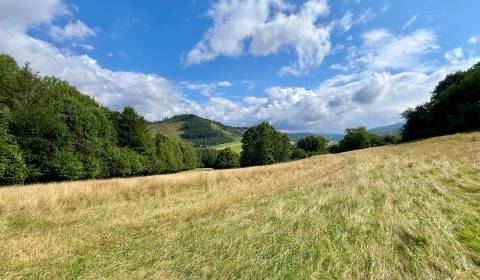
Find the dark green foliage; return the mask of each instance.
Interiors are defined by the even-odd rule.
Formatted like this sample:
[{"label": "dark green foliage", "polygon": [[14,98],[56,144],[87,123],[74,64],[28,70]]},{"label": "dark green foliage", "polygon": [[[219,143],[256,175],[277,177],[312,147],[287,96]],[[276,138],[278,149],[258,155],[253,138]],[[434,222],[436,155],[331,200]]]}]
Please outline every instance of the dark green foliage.
[{"label": "dark green foliage", "polygon": [[218,154],[220,152],[216,149],[212,148],[199,148],[195,151],[197,151],[197,157],[198,167],[203,168],[214,168],[216,163]]},{"label": "dark green foliage", "polygon": [[384,140],[386,144],[396,144],[401,142],[401,138],[397,135],[395,134],[387,134],[383,136]]},{"label": "dark green foliage", "polygon": [[14,138],[8,131],[7,126],[10,115],[9,109],[5,106],[0,106],[0,185],[22,184],[25,178],[26,174],[25,165],[21,151]]},{"label": "dark green foliage", "polygon": [[132,107],[125,107],[122,113],[114,118],[118,138],[118,142],[119,146],[123,147],[127,147],[132,149],[140,153],[144,154],[149,152],[153,148],[152,145],[153,143],[145,119],[136,113]]},{"label": "dark green foliage", "polygon": [[268,123],[265,122],[261,124],[250,128],[245,133],[242,142],[241,165],[246,166],[263,165],[288,161],[290,157],[291,147],[287,135],[279,132]]},{"label": "dark green foliage", "polygon": [[338,143],[334,143],[334,144],[329,145],[327,149],[329,153],[335,154],[336,153],[340,153],[341,151],[340,145]]},{"label": "dark green foliage", "polygon": [[365,127],[360,127],[358,128],[350,128],[346,130],[346,134],[344,138],[340,141],[340,147],[341,151],[348,151],[358,149],[368,148],[372,146],[371,141],[371,137],[372,135],[367,131]]},{"label": "dark green foliage", "polygon": [[309,136],[299,140],[297,144],[297,147],[305,151],[306,151],[309,155],[326,153],[327,151],[327,140],[324,138],[320,136],[309,135]]},{"label": "dark green foliage", "polygon": [[173,140],[163,148],[150,133],[145,121],[133,108],[127,107],[121,113],[113,112],[101,106],[91,98],[82,94],[75,88],[66,82],[53,77],[41,77],[27,66],[19,67],[13,59],[6,55],[0,55],[0,106],[1,110],[0,139],[0,184],[12,184],[26,182],[61,180],[73,180],[87,178],[103,178],[115,176],[130,176],[161,173],[196,168],[196,154],[191,145]]},{"label": "dark green foliage", "polygon": [[51,168],[50,172],[55,179],[66,180],[75,180],[83,177],[83,164],[71,150],[67,149],[63,149],[55,152],[53,156],[52,160],[49,164]]},{"label": "dark green foliage", "polygon": [[299,160],[300,159],[304,159],[308,157],[309,156],[307,152],[304,150],[300,148],[297,148],[293,150],[291,157],[293,159]]},{"label": "dark green foliage", "polygon": [[155,155],[158,162],[156,166],[161,172],[176,172],[184,170],[192,169],[197,167],[197,158],[196,151],[190,143],[177,141],[173,138],[161,134],[157,134],[155,138],[155,143],[156,151]]},{"label": "dark green foliage", "polygon": [[407,120],[402,133],[403,140],[411,140],[471,130],[480,128],[480,63],[478,63],[468,70],[454,73],[449,75],[442,81],[437,86],[434,90],[430,101],[424,104],[418,106],[414,109],[409,109],[403,113],[403,117]]},{"label": "dark green foliage", "polygon": [[220,169],[222,169],[235,168],[240,166],[240,156],[232,150],[230,148],[221,149],[218,153],[217,159],[215,163],[215,168]]},{"label": "dark green foliage", "polygon": [[334,153],[366,148],[373,147],[382,146],[388,144],[394,144],[398,142],[398,137],[392,135],[382,136],[370,133],[365,127],[361,127],[357,128],[350,128],[346,130],[346,134],[344,138],[340,142],[338,146],[331,146],[329,149],[330,152]]},{"label": "dark green foliage", "polygon": [[386,143],[384,137],[379,135],[374,134],[370,134],[370,143],[371,147],[383,146],[387,144]]},{"label": "dark green foliage", "polygon": [[182,141],[177,141],[177,142],[180,147],[181,154],[182,160],[182,170],[187,170],[196,168],[198,163],[197,164],[197,159],[196,152],[194,148],[191,143],[186,142]]}]

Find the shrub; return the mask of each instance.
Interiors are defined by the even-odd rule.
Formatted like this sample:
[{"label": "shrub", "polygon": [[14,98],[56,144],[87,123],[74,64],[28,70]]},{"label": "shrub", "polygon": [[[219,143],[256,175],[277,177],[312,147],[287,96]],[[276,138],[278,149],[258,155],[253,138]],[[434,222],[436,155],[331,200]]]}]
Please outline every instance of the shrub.
[{"label": "shrub", "polygon": [[304,159],[308,157],[308,153],[304,150],[300,148],[296,148],[292,153],[292,159]]},{"label": "shrub", "polygon": [[215,168],[221,169],[225,169],[239,167],[240,165],[240,161],[239,163],[240,156],[232,150],[230,148],[226,148],[221,150],[218,152],[217,160],[215,164]]}]

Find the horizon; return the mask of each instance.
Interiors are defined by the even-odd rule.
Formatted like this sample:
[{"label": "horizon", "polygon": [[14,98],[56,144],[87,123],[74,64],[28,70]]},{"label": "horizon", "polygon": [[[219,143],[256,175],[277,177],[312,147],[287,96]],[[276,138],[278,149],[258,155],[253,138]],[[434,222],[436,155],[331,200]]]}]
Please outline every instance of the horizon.
[{"label": "horizon", "polygon": [[37,0],[21,1],[5,0],[0,2],[0,52],[13,56],[20,64],[27,62],[42,75],[54,75],[66,80],[101,104],[115,111],[130,105],[149,121],[158,121],[174,115],[193,114],[228,125],[244,127],[266,120],[281,131],[342,134],[346,128],[364,126],[370,129],[400,123],[402,111],[427,101],[436,84],[449,73],[469,68],[479,61],[480,34],[475,19],[480,3],[470,0],[453,3],[440,3],[430,0],[419,3],[413,0],[400,3],[386,0],[366,1],[287,0],[205,1],[189,1],[185,3],[109,1],[96,2],[91,1]]}]

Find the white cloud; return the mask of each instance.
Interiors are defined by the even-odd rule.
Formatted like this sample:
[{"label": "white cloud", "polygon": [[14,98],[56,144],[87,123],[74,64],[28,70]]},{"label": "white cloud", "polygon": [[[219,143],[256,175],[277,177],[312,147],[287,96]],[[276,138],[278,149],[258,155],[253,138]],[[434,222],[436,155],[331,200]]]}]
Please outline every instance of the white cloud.
[{"label": "white cloud", "polygon": [[293,49],[297,57],[297,61],[292,64],[281,69],[281,73],[299,75],[319,66],[330,50],[330,32],[329,27],[317,24],[319,18],[328,14],[329,10],[326,0],[310,0],[304,3],[296,13],[288,13],[293,8],[282,0],[218,0],[207,13],[213,20],[213,26],[208,29],[203,38],[187,55],[187,64],[196,64],[212,60],[219,56],[240,56],[244,51],[246,40],[251,42],[248,49],[253,56],[262,56],[274,54],[280,51],[285,47]]},{"label": "white cloud", "polygon": [[232,82],[228,81],[218,81],[220,82],[206,83],[202,83],[184,82],[180,83],[180,85],[185,87],[186,89],[200,91],[202,95],[207,96],[211,96],[214,92],[216,90],[220,88],[226,88],[230,87],[234,85]]},{"label": "white cloud", "polygon": [[464,58],[464,53],[462,48],[455,48],[455,49],[448,51],[444,56],[447,61],[452,64],[458,64],[462,62]]},{"label": "white cloud", "polygon": [[364,24],[366,23],[375,17],[376,15],[371,8],[370,8],[363,10],[359,17],[357,21],[360,23]]},{"label": "white cloud", "polygon": [[63,27],[61,27],[54,25],[50,27],[49,34],[51,37],[59,41],[63,41],[67,39],[81,39],[92,36],[96,35],[95,31],[89,27],[83,22],[79,20],[74,22],[70,22]]},{"label": "white cloud", "polygon": [[252,96],[248,96],[243,99],[244,102],[251,105],[255,105],[259,106],[263,105],[268,102],[268,99],[266,98],[260,98]]},{"label": "white cloud", "polygon": [[353,25],[353,13],[349,11],[344,14],[344,15],[337,23],[342,33],[343,31],[344,33],[350,30]]},{"label": "white cloud", "polygon": [[2,0],[4,1],[0,1],[0,27],[3,29],[15,30],[23,33],[29,27],[40,24],[49,24],[57,16],[68,15],[69,13],[67,6],[60,0],[32,0],[10,1]]},{"label": "white cloud", "polygon": [[478,36],[473,36],[469,39],[469,43],[474,44],[476,44],[480,42],[480,35],[476,35]]},{"label": "white cloud", "polygon": [[422,60],[422,56],[438,48],[435,35],[432,31],[425,29],[420,29],[410,34],[397,36],[385,29],[378,29],[363,34],[364,44],[360,52],[360,57],[356,60],[362,63],[366,66],[373,69],[404,69],[414,67],[420,65]]},{"label": "white cloud", "polygon": [[404,30],[408,28],[414,24],[417,19],[418,15],[419,14],[416,14],[410,18],[404,25],[402,28],[402,30]]}]

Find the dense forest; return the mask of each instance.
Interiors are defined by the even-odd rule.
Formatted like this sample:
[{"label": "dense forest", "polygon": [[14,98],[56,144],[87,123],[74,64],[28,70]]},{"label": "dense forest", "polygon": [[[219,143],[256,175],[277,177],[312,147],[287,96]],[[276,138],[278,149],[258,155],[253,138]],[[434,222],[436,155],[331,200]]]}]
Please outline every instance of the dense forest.
[{"label": "dense forest", "polygon": [[24,182],[41,182],[57,180],[67,180],[166,173],[195,168],[197,164],[197,157],[191,144],[161,135],[152,135],[148,129],[145,120],[133,108],[127,107],[121,112],[115,112],[101,106],[91,98],[82,94],[67,82],[53,77],[42,77],[27,66],[19,67],[13,58],[7,55],[0,55],[0,184],[20,184]]},{"label": "dense forest", "polygon": [[448,134],[476,129],[480,129],[480,63],[478,63],[466,71],[460,71],[449,75],[437,85],[432,94],[430,101],[418,106],[414,109],[407,110],[403,115],[406,121],[402,135],[404,140],[410,140]]}]

